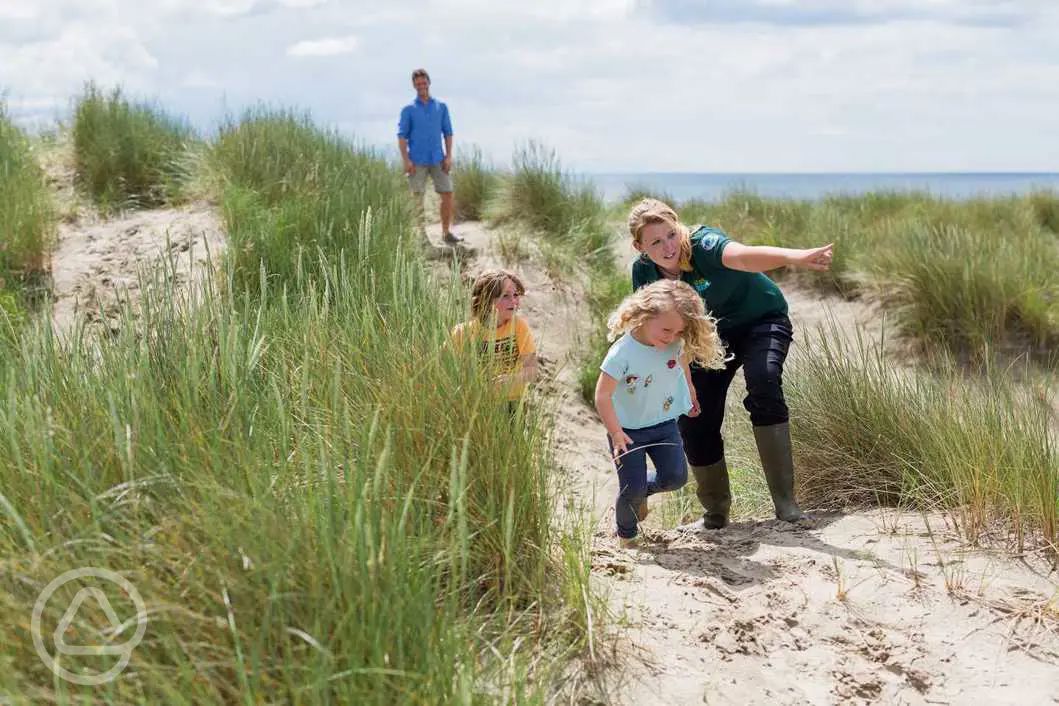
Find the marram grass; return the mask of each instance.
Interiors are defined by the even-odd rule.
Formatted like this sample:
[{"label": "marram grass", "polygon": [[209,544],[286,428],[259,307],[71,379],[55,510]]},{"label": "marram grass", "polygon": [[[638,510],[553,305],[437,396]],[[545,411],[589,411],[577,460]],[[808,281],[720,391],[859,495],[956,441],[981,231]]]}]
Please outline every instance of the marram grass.
[{"label": "marram grass", "polygon": [[1046,391],[1016,384],[1011,371],[989,370],[972,377],[951,366],[935,365],[931,372],[895,367],[880,351],[862,340],[850,341],[832,331],[805,331],[783,381],[791,411],[800,496],[811,505],[881,504],[947,510],[959,519],[966,537],[973,541],[996,531],[1011,536],[1019,549],[1031,544],[1059,549],[1059,459],[1052,430]]},{"label": "marram grass", "polygon": [[554,250],[552,260],[559,260],[571,270],[573,262],[606,268],[611,266],[611,227],[607,222],[607,213],[600,197],[590,185],[576,180],[564,170],[555,152],[536,142],[530,142],[516,150],[513,156],[511,173],[503,175],[495,195],[486,208],[486,217],[493,224],[516,224],[537,232],[543,237],[543,245]]},{"label": "marram grass", "polygon": [[[259,113],[231,131],[249,130],[231,141],[252,161],[228,172],[227,216],[242,220],[242,243],[268,243],[269,260],[232,252],[222,276],[194,309],[178,307],[172,291],[148,292],[139,324],[129,323],[115,339],[87,339],[66,350],[40,325],[15,344],[0,341],[0,421],[6,430],[0,443],[0,550],[7,559],[0,570],[0,693],[36,703],[91,699],[115,702],[482,703],[543,703],[552,698],[589,635],[594,600],[588,590],[585,540],[557,526],[545,419],[528,408],[514,421],[476,364],[446,345],[447,331],[465,305],[454,281],[441,297],[413,251],[399,179],[308,124]],[[64,570],[84,565],[121,571],[144,596],[151,622],[123,676],[103,687],[78,687],[55,680],[33,650],[27,620],[41,587]],[[306,150],[305,168],[283,184],[264,140],[285,132],[288,146]],[[308,166],[315,163],[337,179],[316,181]],[[53,625],[61,616],[61,604],[44,615]],[[279,248],[286,242],[291,264],[280,263]]]},{"label": "marram grass", "polygon": [[188,177],[190,155],[188,149],[196,139],[193,131],[185,121],[173,117],[153,105],[130,101],[118,88],[108,93],[89,83],[76,103],[72,127],[75,159],[75,178],[77,185],[105,211],[159,206],[179,201]]},{"label": "marram grass", "polygon": [[490,165],[480,148],[472,145],[469,149],[462,150],[457,156],[453,172],[454,199],[455,215],[458,220],[480,220],[484,217],[486,205],[494,195],[499,185],[500,179],[499,172]]},{"label": "marram grass", "polygon": [[[45,267],[46,254],[54,238],[55,222],[54,208],[41,171],[26,136],[10,119],[4,106],[0,102],[0,297],[5,289],[12,293],[41,274]],[[12,297],[3,309],[14,311],[21,308]]]},{"label": "marram grass", "polygon": [[893,313],[893,321],[929,351],[954,354],[977,361],[989,359],[995,351],[1014,353],[1027,352],[1043,358],[1059,341],[1059,254],[1055,228],[1059,194],[1042,191],[1025,196],[981,198],[958,202],[925,194],[880,192],[856,196],[835,195],[816,202],[764,198],[753,193],[736,191],[715,204],[695,201],[677,205],[683,222],[718,225],[740,242],[800,248],[835,242],[835,256],[829,273],[796,272],[776,274],[781,277],[791,277],[822,290],[875,298]]}]

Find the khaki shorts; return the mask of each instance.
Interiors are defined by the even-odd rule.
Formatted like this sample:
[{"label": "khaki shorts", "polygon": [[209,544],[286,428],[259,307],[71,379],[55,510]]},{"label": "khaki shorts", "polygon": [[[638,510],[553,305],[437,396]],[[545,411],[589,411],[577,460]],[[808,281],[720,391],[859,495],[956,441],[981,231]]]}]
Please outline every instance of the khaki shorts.
[{"label": "khaki shorts", "polygon": [[423,193],[425,189],[427,174],[433,179],[434,188],[437,193],[449,193],[453,191],[453,182],[450,174],[446,174],[442,169],[440,163],[435,165],[415,165],[415,173],[408,176],[409,182],[412,192],[419,194]]}]

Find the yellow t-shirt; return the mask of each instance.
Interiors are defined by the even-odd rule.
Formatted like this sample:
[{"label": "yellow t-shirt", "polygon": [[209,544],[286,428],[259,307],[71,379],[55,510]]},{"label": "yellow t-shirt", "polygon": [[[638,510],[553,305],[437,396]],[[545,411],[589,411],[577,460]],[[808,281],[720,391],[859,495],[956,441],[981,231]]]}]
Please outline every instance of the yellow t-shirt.
[{"label": "yellow t-shirt", "polygon": [[[473,320],[459,324],[453,329],[452,338],[457,345],[472,344],[483,362],[490,365],[499,374],[510,374],[521,369],[521,358],[536,351],[531,331],[525,320],[516,314],[504,326],[491,330],[486,330],[479,321]],[[524,393],[526,387],[525,383],[509,386],[507,390],[507,398],[512,401],[520,399]]]}]

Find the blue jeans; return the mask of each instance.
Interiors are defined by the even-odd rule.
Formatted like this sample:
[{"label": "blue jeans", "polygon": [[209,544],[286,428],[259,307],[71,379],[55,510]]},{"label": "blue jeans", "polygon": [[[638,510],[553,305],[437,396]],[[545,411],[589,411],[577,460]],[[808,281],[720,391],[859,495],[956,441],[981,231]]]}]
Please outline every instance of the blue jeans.
[{"label": "blue jeans", "polygon": [[[632,538],[638,535],[638,520],[635,509],[646,497],[661,492],[677,490],[687,482],[687,467],[682,440],[675,419],[641,429],[623,429],[634,442],[616,462],[619,479],[619,492],[615,506],[617,533],[621,538]],[[649,455],[657,471],[653,477],[648,478],[646,460]]]}]

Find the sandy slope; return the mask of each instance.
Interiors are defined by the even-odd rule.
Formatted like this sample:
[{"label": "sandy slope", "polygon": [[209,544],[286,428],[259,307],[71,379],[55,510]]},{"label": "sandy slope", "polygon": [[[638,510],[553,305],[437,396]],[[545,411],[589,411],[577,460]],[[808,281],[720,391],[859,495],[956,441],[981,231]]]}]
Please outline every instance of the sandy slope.
[{"label": "sandy slope", "polygon": [[[720,532],[648,528],[644,548],[625,552],[614,542],[611,504],[617,482],[606,454],[603,431],[594,413],[577,398],[572,357],[587,314],[577,287],[556,287],[540,267],[524,262],[513,268],[525,276],[529,289],[522,308],[540,342],[549,386],[561,399],[555,436],[560,467],[598,522],[593,551],[593,576],[618,617],[619,661],[598,699],[615,704],[883,703],[1059,703],[1059,578],[1042,558],[963,548],[942,517],[882,511],[822,516],[815,530],[798,530],[769,519],[739,522]],[[847,332],[872,321],[876,313],[861,304],[822,299],[810,293],[787,287],[795,325],[802,333],[831,318]],[[470,273],[501,263],[490,231],[470,222],[457,229],[480,251]]]},{"label": "sandy slope", "polygon": [[57,332],[69,332],[79,322],[102,327],[111,332],[117,331],[122,301],[138,301],[143,278],[170,281],[178,291],[207,274],[207,261],[217,262],[224,246],[224,234],[215,212],[209,205],[200,203],[178,208],[134,212],[121,218],[87,225],[63,224],[60,228],[58,245],[52,256],[53,303],[53,326]]},{"label": "sandy slope", "polygon": [[41,161],[63,218],[59,226],[57,244],[51,256],[51,269],[53,301],[52,328],[61,335],[70,334],[79,323],[112,332],[117,332],[122,302],[138,303],[144,277],[163,287],[172,285],[176,293],[187,292],[191,283],[206,276],[208,260],[218,264],[225,244],[224,232],[215,208],[203,202],[167,209],[133,211],[111,219],[104,219],[74,191],[70,144],[62,143],[43,155]]}]

